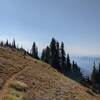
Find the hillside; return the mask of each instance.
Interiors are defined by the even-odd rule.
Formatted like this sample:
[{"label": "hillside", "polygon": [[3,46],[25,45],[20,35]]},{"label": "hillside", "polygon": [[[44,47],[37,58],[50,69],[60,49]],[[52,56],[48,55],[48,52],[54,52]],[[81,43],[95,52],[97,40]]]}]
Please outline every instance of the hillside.
[{"label": "hillside", "polygon": [[0,47],[0,100],[100,100],[100,97],[95,94],[91,92],[91,90],[72,80],[64,76],[60,73],[58,72],[49,65],[40,61],[36,60],[32,58],[27,55],[26,56],[21,52],[18,51],[14,49]]}]

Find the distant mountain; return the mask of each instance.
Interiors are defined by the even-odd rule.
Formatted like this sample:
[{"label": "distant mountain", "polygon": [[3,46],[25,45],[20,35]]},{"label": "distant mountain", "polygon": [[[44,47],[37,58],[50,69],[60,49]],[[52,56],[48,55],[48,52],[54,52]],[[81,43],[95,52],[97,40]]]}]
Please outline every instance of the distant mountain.
[{"label": "distant mountain", "polygon": [[73,60],[75,60],[78,64],[81,69],[81,70],[84,76],[85,74],[85,76],[88,75],[90,76],[92,71],[94,61],[96,64],[97,69],[98,67],[98,63],[100,63],[100,57],[91,57],[85,56],[77,57],[73,56],[72,59]]}]

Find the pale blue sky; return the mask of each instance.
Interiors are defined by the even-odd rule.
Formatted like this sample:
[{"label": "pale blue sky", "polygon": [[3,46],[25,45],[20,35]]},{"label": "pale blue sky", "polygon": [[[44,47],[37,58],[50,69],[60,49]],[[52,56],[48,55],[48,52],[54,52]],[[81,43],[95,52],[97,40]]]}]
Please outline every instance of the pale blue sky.
[{"label": "pale blue sky", "polygon": [[52,37],[54,37],[60,41],[64,41],[66,50],[66,52],[69,52],[70,54],[87,55],[91,55],[91,56],[95,55],[100,55],[100,0],[0,0],[0,40],[6,40],[7,38],[11,40],[11,39],[15,38],[18,43],[23,45],[26,49],[30,49],[33,41],[36,41],[39,48],[39,51],[49,43]]}]

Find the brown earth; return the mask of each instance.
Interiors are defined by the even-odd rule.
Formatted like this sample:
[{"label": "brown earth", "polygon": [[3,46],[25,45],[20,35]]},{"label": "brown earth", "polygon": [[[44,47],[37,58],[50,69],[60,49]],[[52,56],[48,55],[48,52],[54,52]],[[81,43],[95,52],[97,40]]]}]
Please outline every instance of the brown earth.
[{"label": "brown earth", "polygon": [[[22,53],[14,49],[0,47],[0,100],[100,100],[100,96],[95,94],[91,90],[72,80],[66,77],[60,73],[58,72],[49,65],[38,60],[36,60],[32,58],[27,55],[26,56]],[[23,89],[25,85],[26,87],[27,85],[27,89]],[[11,85],[11,84],[14,84],[12,88]]]}]

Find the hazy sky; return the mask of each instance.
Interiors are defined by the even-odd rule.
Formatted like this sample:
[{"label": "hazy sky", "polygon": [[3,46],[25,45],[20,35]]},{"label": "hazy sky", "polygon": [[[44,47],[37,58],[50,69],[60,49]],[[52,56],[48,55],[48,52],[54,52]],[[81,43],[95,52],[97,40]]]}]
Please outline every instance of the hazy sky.
[{"label": "hazy sky", "polygon": [[6,40],[7,38],[11,40],[11,39],[15,38],[18,43],[23,45],[24,48],[30,49],[31,46],[33,41],[36,41],[40,51],[44,47],[49,43],[52,37],[54,37],[60,41],[64,41],[66,50],[66,52],[69,52],[70,54],[87,55],[100,55],[100,0],[0,0],[0,40]]}]

